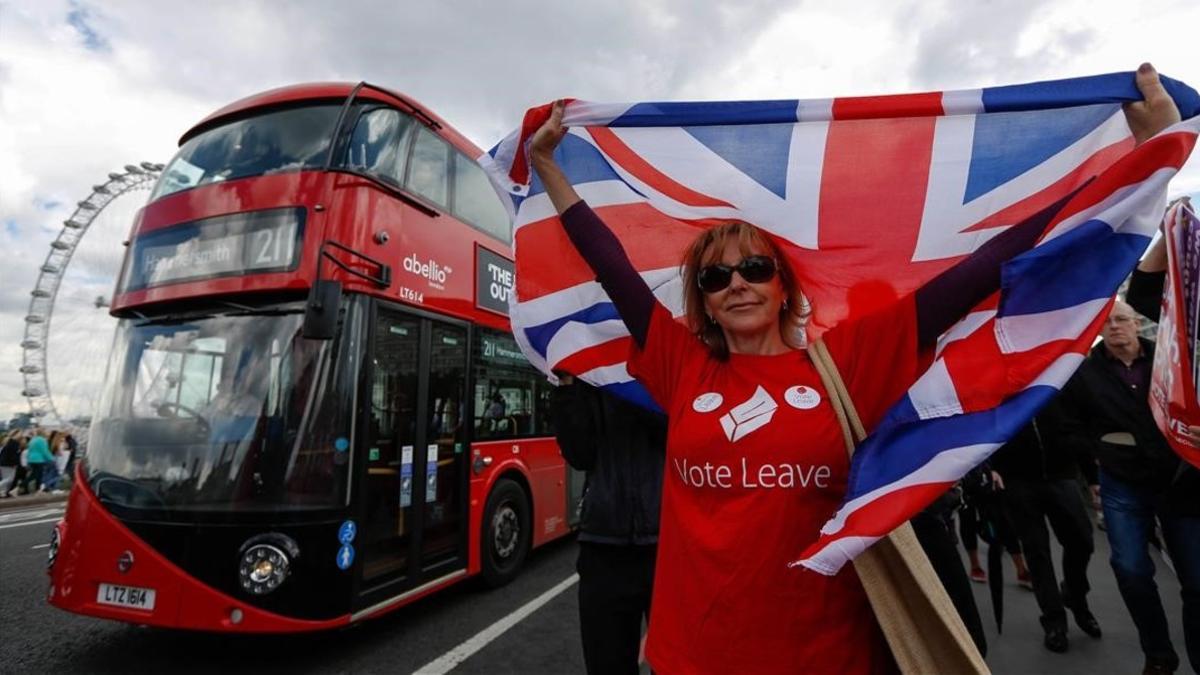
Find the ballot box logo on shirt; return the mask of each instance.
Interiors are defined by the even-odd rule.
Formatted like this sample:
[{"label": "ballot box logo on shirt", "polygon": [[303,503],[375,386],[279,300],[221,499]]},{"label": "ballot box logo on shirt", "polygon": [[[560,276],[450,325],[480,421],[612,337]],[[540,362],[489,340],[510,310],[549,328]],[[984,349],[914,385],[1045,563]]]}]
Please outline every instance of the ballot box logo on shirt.
[{"label": "ballot box logo on shirt", "polygon": [[736,442],[756,430],[769,424],[778,408],[778,404],[760,384],[753,395],[746,401],[734,407],[727,413],[720,418],[721,425],[728,439],[732,442]]}]

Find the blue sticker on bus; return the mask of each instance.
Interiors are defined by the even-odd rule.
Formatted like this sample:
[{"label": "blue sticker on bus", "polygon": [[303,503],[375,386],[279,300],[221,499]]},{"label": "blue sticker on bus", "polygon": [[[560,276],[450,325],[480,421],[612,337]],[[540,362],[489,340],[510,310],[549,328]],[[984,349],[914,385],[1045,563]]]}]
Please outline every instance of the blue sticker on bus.
[{"label": "blue sticker on bus", "polygon": [[400,508],[407,508],[411,506],[412,500],[413,447],[409,445],[402,447],[401,457],[400,478]]},{"label": "blue sticker on bus", "polygon": [[349,440],[344,437],[340,437],[335,440],[335,449],[339,452],[345,452],[349,447]]},{"label": "blue sticker on bus", "polygon": [[353,520],[347,520],[342,523],[338,531],[338,539],[341,544],[350,544],[355,538],[357,528]]},{"label": "blue sticker on bus", "polygon": [[347,543],[340,547],[337,554],[336,564],[341,570],[345,570],[349,569],[353,562],[355,554],[353,546]]},{"label": "blue sticker on bus", "polygon": [[438,466],[439,446],[436,444],[430,444],[427,448],[426,477],[426,484],[425,503],[437,502],[438,474]]}]

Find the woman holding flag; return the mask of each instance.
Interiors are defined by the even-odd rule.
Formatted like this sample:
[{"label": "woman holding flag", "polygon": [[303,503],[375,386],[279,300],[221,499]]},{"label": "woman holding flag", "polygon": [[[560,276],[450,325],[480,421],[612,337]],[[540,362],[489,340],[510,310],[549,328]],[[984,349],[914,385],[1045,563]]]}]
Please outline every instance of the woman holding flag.
[{"label": "woman holding flag", "polygon": [[[821,524],[837,510],[846,489],[849,470],[844,433],[822,373],[806,353],[804,326],[810,309],[786,255],[768,234],[748,223],[726,223],[700,233],[688,250],[681,265],[687,326],[675,321],[631,264],[615,235],[581,199],[553,157],[567,130],[562,124],[564,105],[559,101],[529,144],[530,160],[574,245],[593,270],[635,340],[628,367],[668,415],[667,470],[662,501],[657,575],[646,654],[656,672],[813,672],[874,673],[895,670],[895,663],[857,574],[851,569],[805,571],[786,564],[818,537]],[[822,340],[865,427],[870,430],[922,372],[938,336],[999,287],[1002,263],[1033,246],[1059,208],[1061,201],[1014,226],[908,296],[873,314],[835,326]],[[1179,119],[1179,112],[1148,64],[1139,69],[1137,80],[1145,101],[1125,108],[1138,143]]]}]

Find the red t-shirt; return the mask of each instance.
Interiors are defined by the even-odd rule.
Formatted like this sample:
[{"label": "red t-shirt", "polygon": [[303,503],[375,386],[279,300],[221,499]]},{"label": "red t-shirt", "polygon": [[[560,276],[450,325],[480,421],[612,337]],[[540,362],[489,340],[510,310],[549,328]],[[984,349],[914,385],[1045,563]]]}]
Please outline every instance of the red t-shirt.
[{"label": "red t-shirt", "polygon": [[[644,349],[633,349],[629,368],[670,416],[658,555],[646,658],[658,673],[880,673],[896,668],[859,580],[850,565],[833,578],[787,565],[817,538],[819,529],[839,506],[846,489],[849,464],[841,429],[816,371],[803,350],[775,356],[732,355],[726,363],[714,360],[701,342],[659,305],[654,311]],[[918,363],[914,303],[907,298],[887,310],[834,328],[823,336],[868,430],[916,378]]]}]

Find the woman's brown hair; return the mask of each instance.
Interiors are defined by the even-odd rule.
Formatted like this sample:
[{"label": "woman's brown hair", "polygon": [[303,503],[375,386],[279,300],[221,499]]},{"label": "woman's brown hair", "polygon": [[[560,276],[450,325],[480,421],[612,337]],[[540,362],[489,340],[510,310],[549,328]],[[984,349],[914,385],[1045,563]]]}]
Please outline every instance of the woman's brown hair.
[{"label": "woman's brown hair", "polygon": [[708,348],[712,356],[721,361],[728,360],[730,352],[722,328],[709,316],[705,307],[704,293],[698,286],[698,276],[701,268],[718,261],[727,244],[735,240],[743,256],[764,252],[775,260],[786,300],[780,310],[780,326],[781,336],[785,343],[794,348],[801,349],[806,347],[804,326],[811,314],[810,304],[802,292],[794,272],[779,246],[761,229],[744,222],[729,222],[711,228],[700,234],[689,247],[681,264],[684,305],[688,326]]}]

